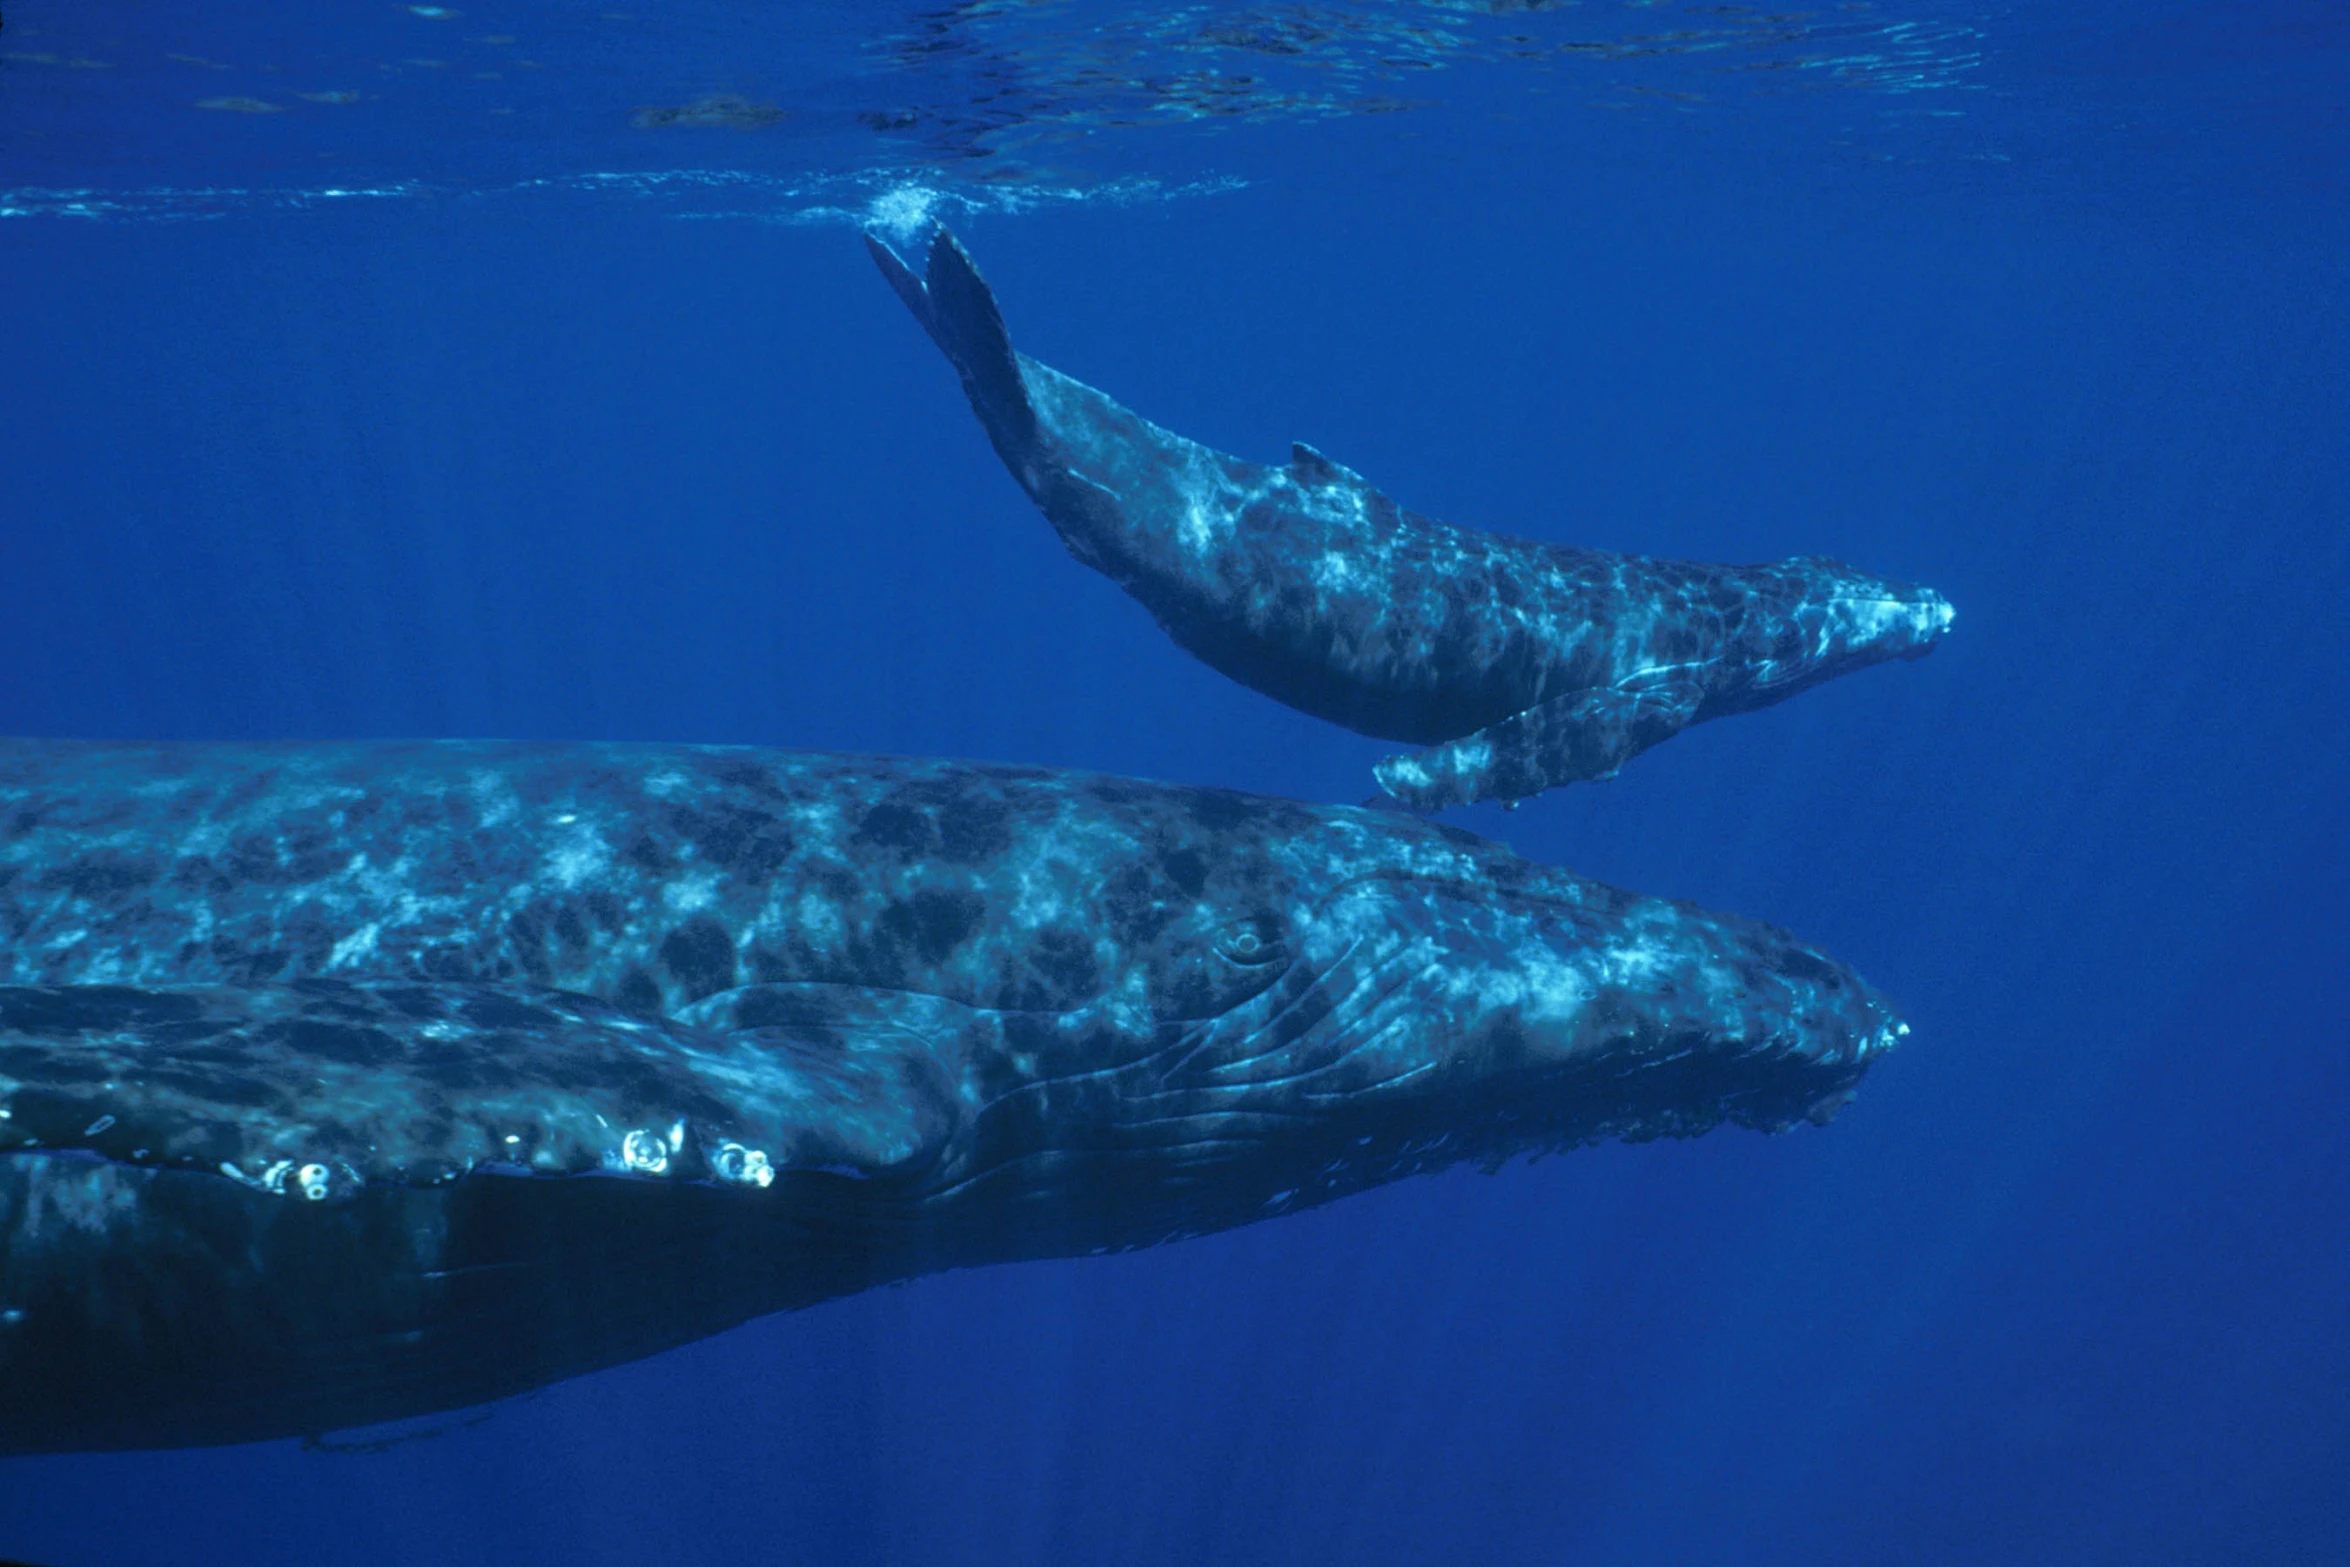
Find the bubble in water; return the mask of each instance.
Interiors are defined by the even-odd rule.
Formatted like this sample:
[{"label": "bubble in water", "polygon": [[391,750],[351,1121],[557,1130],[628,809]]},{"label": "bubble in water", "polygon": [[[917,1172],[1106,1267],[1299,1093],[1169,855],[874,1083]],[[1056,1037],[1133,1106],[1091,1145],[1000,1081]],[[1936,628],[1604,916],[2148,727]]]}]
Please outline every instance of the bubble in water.
[{"label": "bubble in water", "polygon": [[867,209],[866,226],[880,233],[899,252],[911,251],[926,240],[941,198],[940,191],[918,184],[904,184],[892,188],[875,197]]}]

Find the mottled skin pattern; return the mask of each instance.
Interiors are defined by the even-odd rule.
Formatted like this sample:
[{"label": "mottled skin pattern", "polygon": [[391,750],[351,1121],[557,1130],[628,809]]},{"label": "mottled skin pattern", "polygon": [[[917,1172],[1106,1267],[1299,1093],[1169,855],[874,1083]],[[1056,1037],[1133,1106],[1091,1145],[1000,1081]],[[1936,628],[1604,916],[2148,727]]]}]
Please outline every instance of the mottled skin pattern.
[{"label": "mottled skin pattern", "polygon": [[1697,721],[1767,706],[1838,675],[1889,659],[1922,657],[1952,624],[1953,610],[1937,593],[1816,556],[1751,567],[1687,563],[1563,546],[1447,525],[1403,508],[1357,475],[1299,444],[1287,467],[1269,467],[1219,453],[1152,425],[1097,391],[1013,351],[992,293],[950,233],[937,230],[921,278],[876,238],[867,240],[886,277],[951,359],[996,450],[1075,555],[1132,594],[1181,645],[1226,675],[1289,705],[1364,733],[1432,748],[1381,762],[1375,774],[1388,795],[1415,809],[1524,797],[1556,785],[1611,776],[1627,759]]},{"label": "mottled skin pattern", "polygon": [[1411,1172],[1609,1137],[1692,1135],[1726,1120],[1772,1129],[1831,1115],[1901,1026],[1853,974],[1773,928],[1600,886],[1412,817],[1036,769],[710,748],[469,743],[159,746],[0,741],[0,1452],[184,1444],[317,1431],[478,1402],[673,1345],[757,1315],[946,1267],[1153,1244],[1311,1205]]}]

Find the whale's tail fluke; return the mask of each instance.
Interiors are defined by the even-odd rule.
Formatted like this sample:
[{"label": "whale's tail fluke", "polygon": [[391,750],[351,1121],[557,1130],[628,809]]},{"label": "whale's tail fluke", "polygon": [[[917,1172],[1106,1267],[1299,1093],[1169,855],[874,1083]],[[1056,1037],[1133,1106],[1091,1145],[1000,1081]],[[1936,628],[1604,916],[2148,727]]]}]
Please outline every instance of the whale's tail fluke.
[{"label": "whale's tail fluke", "polygon": [[1005,324],[992,292],[969,256],[949,231],[941,225],[932,232],[924,275],[920,277],[881,239],[868,231],[864,239],[883,275],[958,370],[971,403],[1000,449],[1025,445],[1034,437],[1036,418]]}]

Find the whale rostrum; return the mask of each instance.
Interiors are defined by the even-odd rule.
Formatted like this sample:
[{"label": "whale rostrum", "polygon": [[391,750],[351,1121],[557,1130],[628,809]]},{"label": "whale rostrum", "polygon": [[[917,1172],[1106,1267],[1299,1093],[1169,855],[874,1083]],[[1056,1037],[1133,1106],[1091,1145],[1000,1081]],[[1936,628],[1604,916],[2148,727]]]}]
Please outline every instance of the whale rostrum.
[{"label": "whale rostrum", "polygon": [[1286,466],[1267,466],[1215,451],[1151,424],[1104,394],[1014,350],[993,294],[960,244],[942,227],[933,230],[920,275],[875,235],[866,240],[885,277],[953,364],[996,451],[1075,556],[1125,588],[1179,644],[1220,672],[1287,705],[1369,735],[1427,748],[1381,761],[1374,774],[1387,795],[1414,810],[1524,797],[1554,786],[1610,777],[1630,758],[1698,721],[1767,706],[1845,672],[1927,653],[1951,626],[1954,610],[1937,592],[1815,556],[1750,567],[1698,564],[1578,548],[1449,525],[1407,510],[1356,473],[1299,443]]},{"label": "whale rostrum", "polygon": [[1413,816],[1032,768],[682,746],[465,742],[167,746],[9,740],[0,761],[0,1452],[199,1444],[325,1431],[481,1402],[672,1346],[756,1316],[947,1268],[1144,1246],[1306,1208],[1414,1172],[1585,1143],[1826,1120],[1904,1028],[1851,971],[1770,926],[1605,887]]}]

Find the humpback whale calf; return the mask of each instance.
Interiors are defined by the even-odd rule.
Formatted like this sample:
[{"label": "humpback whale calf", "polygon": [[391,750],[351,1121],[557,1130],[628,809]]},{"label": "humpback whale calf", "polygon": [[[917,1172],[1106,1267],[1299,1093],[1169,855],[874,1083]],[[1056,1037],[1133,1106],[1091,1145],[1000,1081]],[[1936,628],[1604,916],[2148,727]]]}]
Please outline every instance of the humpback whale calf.
[{"label": "humpback whale calf", "polygon": [[1179,644],[1224,674],[1288,705],[1369,735],[1429,748],[1379,762],[1374,775],[1390,797],[1413,809],[1521,798],[1561,784],[1611,777],[1625,761],[1697,721],[1764,707],[1858,667],[1926,654],[1952,624],[1953,608],[1936,592],[1814,556],[1749,567],[1688,563],[1575,548],[1448,525],[1405,509],[1361,477],[1300,443],[1282,468],[1218,453],[1149,423],[1096,390],[1014,351],[992,292],[952,234],[936,227],[921,277],[873,234],[866,241],[886,278],[950,360],[996,451],[1075,556],[1125,588]]},{"label": "humpback whale calf", "polygon": [[1032,768],[682,746],[470,742],[150,745],[7,740],[0,757],[0,1453],[215,1443],[319,1432],[474,1404],[673,1346],[760,1315],[947,1268],[1145,1246],[1301,1209],[1415,1172],[1590,1142],[1827,1120],[1904,1027],[1851,971],[1768,925],[1605,887],[1413,816]]}]

